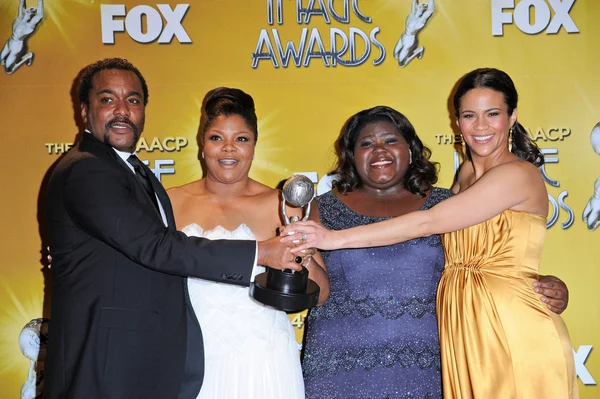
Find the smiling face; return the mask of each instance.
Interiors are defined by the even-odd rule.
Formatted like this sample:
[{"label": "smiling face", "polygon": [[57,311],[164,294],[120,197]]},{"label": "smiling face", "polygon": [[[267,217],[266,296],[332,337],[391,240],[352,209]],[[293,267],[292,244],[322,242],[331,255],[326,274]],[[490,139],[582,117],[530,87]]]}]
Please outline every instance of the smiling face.
[{"label": "smiling face", "polygon": [[145,109],[141,82],[134,72],[119,69],[102,70],[95,74],[92,80],[92,86],[89,92],[89,104],[81,103],[81,114],[87,129],[99,140],[121,151],[134,152],[136,144],[143,130],[145,121]]},{"label": "smiling face", "polygon": [[248,174],[252,164],[252,160],[256,143],[254,134],[242,117],[238,115],[220,115],[212,121],[204,133],[203,147],[204,157],[207,169],[207,174],[211,179],[225,184],[229,184],[242,181],[248,178]]},{"label": "smiling face", "polygon": [[475,88],[466,92],[460,101],[459,116],[457,122],[464,139],[471,151],[472,156],[486,157],[492,155],[501,154],[508,151],[508,136],[510,127],[515,124],[517,117],[517,109],[513,110],[512,116],[508,114],[508,108],[503,93],[488,88]]},{"label": "smiling face", "polygon": [[394,124],[382,120],[365,125],[359,133],[354,150],[355,167],[364,186],[381,190],[403,185],[404,178],[409,165],[409,146]]}]

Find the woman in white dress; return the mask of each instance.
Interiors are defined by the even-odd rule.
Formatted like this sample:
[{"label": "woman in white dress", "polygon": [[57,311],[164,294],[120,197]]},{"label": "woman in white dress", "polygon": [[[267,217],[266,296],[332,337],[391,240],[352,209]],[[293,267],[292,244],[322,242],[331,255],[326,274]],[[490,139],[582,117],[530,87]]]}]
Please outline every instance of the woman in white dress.
[{"label": "woman in white dress", "polygon": [[[283,224],[280,215],[280,193],[248,177],[257,139],[257,120],[252,97],[238,89],[216,88],[207,95],[201,128],[202,158],[205,164],[205,176],[200,180],[169,190],[178,229],[189,235],[202,236],[212,239],[253,239],[262,240],[276,236],[278,227]],[[293,328],[286,313],[261,304],[249,296],[248,288],[189,278],[188,285],[191,301],[203,332],[205,355],[205,375],[199,398],[287,398],[304,398],[304,388],[298,349]],[[329,293],[329,281],[320,254],[304,256],[304,263],[309,271],[309,275],[320,287],[319,305],[324,303]]]}]

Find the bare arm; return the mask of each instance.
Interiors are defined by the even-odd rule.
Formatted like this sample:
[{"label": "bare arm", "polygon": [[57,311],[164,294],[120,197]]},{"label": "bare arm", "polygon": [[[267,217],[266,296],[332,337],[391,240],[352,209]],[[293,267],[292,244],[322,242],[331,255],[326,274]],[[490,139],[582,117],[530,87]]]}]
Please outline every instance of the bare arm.
[{"label": "bare arm", "polygon": [[[286,233],[295,232],[291,239],[297,239],[299,232],[304,232],[307,238],[305,245],[294,248],[292,253],[310,247],[325,249],[353,248],[383,246],[406,241],[411,239],[454,231],[478,224],[495,216],[508,209],[513,209],[532,212],[540,198],[546,198],[545,187],[538,170],[533,165],[516,161],[497,166],[489,170],[474,184],[457,195],[442,202],[428,210],[414,212],[381,222],[340,231],[329,231],[313,222],[297,223],[286,227]],[[288,240],[291,238],[287,237],[282,240]]]}]

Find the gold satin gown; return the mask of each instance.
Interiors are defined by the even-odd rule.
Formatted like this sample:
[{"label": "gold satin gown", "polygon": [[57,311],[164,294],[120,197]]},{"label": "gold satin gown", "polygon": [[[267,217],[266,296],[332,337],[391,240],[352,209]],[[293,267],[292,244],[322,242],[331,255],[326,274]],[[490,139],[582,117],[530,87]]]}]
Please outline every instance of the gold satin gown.
[{"label": "gold satin gown", "polygon": [[571,343],[564,323],[560,316],[550,311],[533,290],[532,283],[537,280],[540,257],[546,230],[546,218],[530,213],[507,210],[493,218],[477,225],[441,236],[447,262],[438,288],[437,307],[441,352],[444,398],[506,399],[511,398],[579,398]]}]

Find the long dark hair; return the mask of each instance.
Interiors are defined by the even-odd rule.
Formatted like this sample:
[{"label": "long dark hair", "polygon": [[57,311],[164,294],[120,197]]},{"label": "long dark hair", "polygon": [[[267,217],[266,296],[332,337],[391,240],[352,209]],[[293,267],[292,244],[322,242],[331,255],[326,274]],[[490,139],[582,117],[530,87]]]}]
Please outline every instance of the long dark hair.
[{"label": "long dark hair", "polygon": [[363,129],[369,124],[379,122],[387,122],[393,124],[408,144],[412,154],[412,159],[404,178],[404,187],[411,193],[423,196],[431,190],[433,184],[437,183],[437,164],[429,161],[431,153],[429,149],[425,147],[417,135],[413,126],[403,114],[387,106],[379,106],[361,111],[349,118],[344,126],[338,139],[335,144],[338,157],[338,163],[333,173],[339,176],[333,184],[341,194],[356,190],[363,185],[355,166],[354,151],[357,139]]},{"label": "long dark hair", "polygon": [[[459,118],[459,111],[462,97],[469,91],[476,88],[487,88],[503,94],[509,117],[517,107],[518,99],[518,94],[511,78],[504,72],[500,70],[492,68],[481,68],[470,72],[463,77],[459,84],[453,99],[456,117]],[[516,121],[512,128],[512,148],[511,152],[538,167],[544,164],[544,160],[543,155],[537,145],[531,140],[524,127]],[[467,156],[471,159],[470,151],[467,147]]]},{"label": "long dark hair", "polygon": [[222,116],[226,116],[237,115],[243,118],[246,123],[253,133],[256,142],[258,137],[257,118],[253,97],[239,89],[235,88],[220,87],[212,90],[206,95],[201,132],[201,141],[203,138],[204,134],[217,117]]}]

